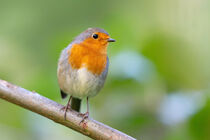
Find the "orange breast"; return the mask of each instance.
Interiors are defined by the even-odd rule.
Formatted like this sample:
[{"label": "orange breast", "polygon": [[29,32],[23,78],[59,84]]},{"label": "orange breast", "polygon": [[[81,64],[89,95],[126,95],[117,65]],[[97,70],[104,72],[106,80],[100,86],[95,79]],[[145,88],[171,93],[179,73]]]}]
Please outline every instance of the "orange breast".
[{"label": "orange breast", "polygon": [[74,44],[71,49],[69,53],[70,53],[68,61],[72,68],[73,69],[79,69],[83,67],[85,67],[91,72],[94,74],[99,75],[103,72],[106,67],[107,61],[107,54],[106,52],[107,44],[102,45],[102,44],[95,43],[88,39],[79,44]]}]

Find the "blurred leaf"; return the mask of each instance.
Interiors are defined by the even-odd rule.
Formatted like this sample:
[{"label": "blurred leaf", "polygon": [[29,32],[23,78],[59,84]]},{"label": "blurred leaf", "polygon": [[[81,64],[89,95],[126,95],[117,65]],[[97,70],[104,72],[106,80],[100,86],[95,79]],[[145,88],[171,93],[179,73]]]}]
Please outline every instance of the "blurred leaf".
[{"label": "blurred leaf", "polygon": [[189,129],[191,133],[193,140],[209,140],[210,138],[210,132],[209,134],[210,130],[210,100],[208,100],[205,107],[192,117],[189,122]]},{"label": "blurred leaf", "polygon": [[178,37],[168,33],[158,32],[157,32],[147,38],[144,43],[142,51],[143,55],[144,55],[150,59],[156,65],[157,69],[160,74],[165,80],[166,84],[168,84],[170,88],[174,89],[181,88],[198,89],[206,87],[208,83],[209,77],[209,73],[207,73],[206,68],[210,68],[205,65],[203,65],[203,63],[208,64],[207,60],[203,61],[199,58],[203,56],[197,52],[195,52],[193,45]]}]

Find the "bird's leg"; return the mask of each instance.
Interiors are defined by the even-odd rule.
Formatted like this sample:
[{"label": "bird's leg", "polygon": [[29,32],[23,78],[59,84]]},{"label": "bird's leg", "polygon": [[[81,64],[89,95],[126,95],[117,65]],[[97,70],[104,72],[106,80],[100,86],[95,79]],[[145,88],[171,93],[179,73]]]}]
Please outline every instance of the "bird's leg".
[{"label": "bird's leg", "polygon": [[70,103],[72,99],[72,97],[71,95],[68,101],[67,105],[60,109],[65,111],[64,114],[64,118],[66,121],[66,114],[69,108],[70,110],[71,108]]},{"label": "bird's leg", "polygon": [[83,121],[89,117],[89,107],[88,96],[87,98],[87,112],[83,114],[80,114],[81,117],[82,115],[82,121],[79,123],[85,122]]},{"label": "bird's leg", "polygon": [[84,119],[89,117],[89,107],[88,96],[87,99],[87,111],[84,116]]}]

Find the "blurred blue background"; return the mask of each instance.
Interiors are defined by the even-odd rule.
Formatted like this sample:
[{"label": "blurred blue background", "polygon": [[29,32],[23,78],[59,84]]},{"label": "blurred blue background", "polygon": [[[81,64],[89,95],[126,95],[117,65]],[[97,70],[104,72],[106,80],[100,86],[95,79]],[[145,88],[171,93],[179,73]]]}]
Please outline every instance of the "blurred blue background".
[{"label": "blurred blue background", "polygon": [[[126,133],[138,139],[151,140],[210,140],[210,90],[209,86],[210,82],[210,46],[210,20],[209,16],[210,8],[210,1],[206,0],[179,0],[175,1],[161,0],[150,1],[146,0],[135,0],[131,1],[121,0],[110,1],[80,0],[75,1],[71,0],[56,1],[48,0],[43,1],[39,0],[34,1],[28,0],[11,1],[0,0],[0,78],[41,94],[64,105],[68,100],[61,100],[56,75],[57,61],[59,57],[61,50],[71,42],[73,38],[86,29],[90,27],[97,27],[104,28],[118,42],[110,44],[108,51],[110,59],[110,67],[108,76],[104,87],[100,93],[95,97],[90,99],[90,113],[91,117],[99,121]],[[24,109],[0,99],[0,139],[5,140],[44,140],[49,139],[53,140],[80,139],[89,140],[89,138]],[[82,112],[86,111],[86,102],[84,101],[82,107]]]}]

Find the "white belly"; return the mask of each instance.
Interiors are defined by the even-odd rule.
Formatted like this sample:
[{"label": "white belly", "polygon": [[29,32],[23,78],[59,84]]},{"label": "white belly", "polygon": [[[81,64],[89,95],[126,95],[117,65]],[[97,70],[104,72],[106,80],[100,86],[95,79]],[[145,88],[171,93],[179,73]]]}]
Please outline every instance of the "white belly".
[{"label": "white belly", "polygon": [[73,96],[74,97],[81,98],[95,96],[100,90],[103,86],[105,79],[101,78],[103,77],[101,76],[94,75],[85,68],[80,68],[82,69],[75,70],[65,71],[65,70],[61,73],[59,74],[58,79],[60,87],[64,92]]},{"label": "white belly", "polygon": [[104,81],[103,82],[100,76],[92,75],[94,74],[90,73],[86,68],[82,68],[78,70],[77,69],[76,75],[78,76],[71,78],[71,82],[74,82],[71,85],[73,86],[69,88],[72,92],[72,96],[83,98],[84,97],[91,96],[95,96],[99,91],[103,85]]}]

